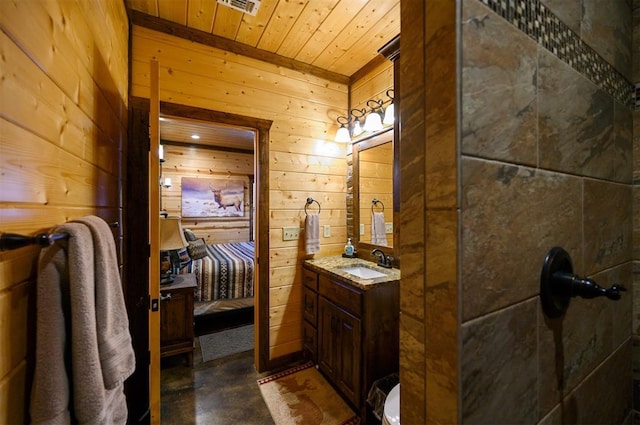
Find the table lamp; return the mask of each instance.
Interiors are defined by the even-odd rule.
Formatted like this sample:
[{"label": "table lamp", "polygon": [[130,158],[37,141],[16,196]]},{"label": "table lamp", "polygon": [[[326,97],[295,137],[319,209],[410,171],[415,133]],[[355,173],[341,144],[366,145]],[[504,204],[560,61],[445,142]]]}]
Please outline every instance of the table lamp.
[{"label": "table lamp", "polygon": [[160,248],[161,252],[165,252],[169,254],[170,269],[163,273],[161,269],[161,285],[170,283],[174,280],[174,275],[179,272],[179,260],[177,251],[189,245],[188,244],[185,238],[181,225],[181,221],[180,217],[172,217],[160,218]]}]

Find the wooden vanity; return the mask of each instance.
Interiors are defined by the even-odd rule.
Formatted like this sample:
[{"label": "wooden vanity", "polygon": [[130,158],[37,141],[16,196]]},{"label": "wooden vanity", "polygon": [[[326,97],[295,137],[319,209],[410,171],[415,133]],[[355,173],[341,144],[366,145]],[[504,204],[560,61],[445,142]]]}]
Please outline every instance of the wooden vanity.
[{"label": "wooden vanity", "polygon": [[363,423],[367,423],[367,395],[374,381],[399,370],[399,272],[394,268],[394,275],[380,279],[359,279],[342,272],[339,265],[355,261],[336,257],[306,260],[303,266],[303,347],[306,357],[312,360],[327,379],[357,411]]}]

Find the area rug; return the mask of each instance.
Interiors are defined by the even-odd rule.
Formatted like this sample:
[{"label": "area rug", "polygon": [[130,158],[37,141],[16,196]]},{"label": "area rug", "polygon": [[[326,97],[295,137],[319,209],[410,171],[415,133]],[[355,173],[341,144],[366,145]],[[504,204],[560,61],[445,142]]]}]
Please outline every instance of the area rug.
[{"label": "area rug", "polygon": [[199,340],[202,352],[203,362],[205,362],[254,349],[254,325],[248,325],[200,336]]},{"label": "area rug", "polygon": [[259,388],[276,425],[352,425],[359,424],[359,419],[348,405],[341,398],[313,365],[314,364],[310,362],[280,373],[258,380]]}]

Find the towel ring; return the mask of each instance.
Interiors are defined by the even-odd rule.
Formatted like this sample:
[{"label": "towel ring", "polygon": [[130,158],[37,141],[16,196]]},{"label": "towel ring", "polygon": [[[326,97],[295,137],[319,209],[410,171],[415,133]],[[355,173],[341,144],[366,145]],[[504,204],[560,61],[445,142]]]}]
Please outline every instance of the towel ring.
[{"label": "towel ring", "polygon": [[308,215],[307,208],[308,206],[314,202],[318,205],[318,214],[320,214],[321,210],[321,206],[318,201],[317,201],[310,197],[308,197],[304,208],[305,214]]},{"label": "towel ring", "polygon": [[380,212],[384,212],[385,208],[384,203],[376,198],[373,198],[372,200],[372,204],[371,208],[372,214],[374,211],[374,207],[377,206],[378,203],[381,204],[382,211]]}]

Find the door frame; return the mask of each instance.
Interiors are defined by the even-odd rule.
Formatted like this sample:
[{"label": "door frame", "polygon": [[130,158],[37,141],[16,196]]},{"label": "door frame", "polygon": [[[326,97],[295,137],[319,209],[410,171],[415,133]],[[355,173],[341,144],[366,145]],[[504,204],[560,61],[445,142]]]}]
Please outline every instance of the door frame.
[{"label": "door frame", "polygon": [[[256,233],[256,252],[255,256],[257,271],[254,275],[258,283],[253,285],[257,294],[254,304],[254,320],[256,324],[256,347],[254,360],[256,369],[260,372],[267,370],[269,359],[269,340],[268,335],[269,321],[269,285],[269,143],[269,132],[272,124],[272,120],[265,120],[168,102],[160,101],[160,113],[179,117],[195,119],[246,128],[256,132],[256,138],[254,158],[255,168],[256,202],[256,215],[255,219]],[[135,217],[135,223],[127,223],[131,228],[148,229],[148,213],[146,205],[144,209],[138,204],[130,204],[126,217]],[[148,114],[150,103],[148,99],[132,97],[129,105]],[[149,168],[148,148],[133,151],[129,150],[132,154],[142,156],[134,159],[136,164]],[[141,259],[131,258],[140,249],[127,252],[127,262],[135,265],[131,270],[147,270],[144,264],[140,264]],[[135,176],[146,180],[146,173],[132,173],[131,177]],[[149,328],[145,322],[146,332],[149,336]],[[130,181],[127,186],[131,187],[134,182]],[[141,276],[134,276],[134,280]]]},{"label": "door frame", "polygon": [[254,364],[258,372],[267,371],[269,359],[269,215],[269,132],[273,121],[179,104],[160,101],[160,114],[186,118],[226,125],[245,128],[256,132],[256,138],[254,149],[256,199],[254,200],[256,207],[255,225],[256,229],[255,242],[255,262],[257,271],[254,275],[254,307],[255,337]]}]

